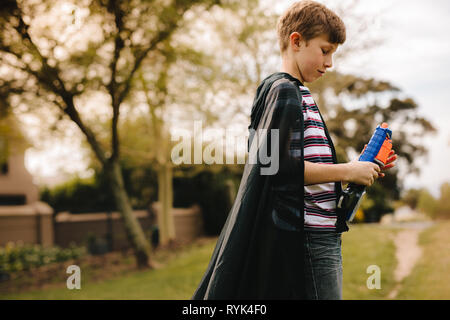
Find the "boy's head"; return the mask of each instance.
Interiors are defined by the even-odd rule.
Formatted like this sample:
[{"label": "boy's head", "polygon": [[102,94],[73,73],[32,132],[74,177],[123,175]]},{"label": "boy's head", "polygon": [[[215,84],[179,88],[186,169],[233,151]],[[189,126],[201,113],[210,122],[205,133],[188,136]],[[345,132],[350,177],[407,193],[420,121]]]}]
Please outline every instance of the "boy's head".
[{"label": "boy's head", "polygon": [[342,20],[332,11],[323,5],[314,1],[302,1],[292,4],[280,18],[277,25],[278,39],[284,66],[285,64],[296,70],[290,70],[300,76],[301,80],[307,82],[312,82],[321,76],[326,70],[332,66],[332,55],[336,50],[339,44],[344,44],[346,37],[345,25]]}]

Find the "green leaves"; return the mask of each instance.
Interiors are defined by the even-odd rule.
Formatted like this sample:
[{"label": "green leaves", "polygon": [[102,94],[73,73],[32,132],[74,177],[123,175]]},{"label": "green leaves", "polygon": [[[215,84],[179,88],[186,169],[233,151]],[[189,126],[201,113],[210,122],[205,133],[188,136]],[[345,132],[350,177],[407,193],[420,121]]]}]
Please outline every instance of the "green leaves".
[{"label": "green leaves", "polygon": [[70,259],[76,259],[85,255],[87,250],[83,247],[79,247],[72,245],[67,248],[53,247],[43,247],[39,245],[35,245],[19,243],[16,244],[11,242],[4,247],[0,247],[0,271],[9,272],[15,272],[39,267],[53,263],[66,261]]}]

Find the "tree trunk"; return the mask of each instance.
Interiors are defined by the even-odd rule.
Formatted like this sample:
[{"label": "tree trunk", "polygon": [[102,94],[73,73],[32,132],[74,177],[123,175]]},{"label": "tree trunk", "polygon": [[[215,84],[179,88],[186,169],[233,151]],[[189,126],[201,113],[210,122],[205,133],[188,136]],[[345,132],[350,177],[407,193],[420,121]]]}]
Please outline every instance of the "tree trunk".
[{"label": "tree trunk", "polygon": [[135,255],[138,268],[146,268],[151,266],[150,261],[150,256],[151,248],[137,219],[134,215],[129,199],[124,186],[122,172],[119,164],[117,161],[113,161],[104,167],[108,176],[111,186],[116,206],[122,217],[125,225],[125,228],[128,239],[133,248]]},{"label": "tree trunk", "polygon": [[169,245],[175,241],[175,234],[174,221],[172,213],[173,203],[173,184],[172,182],[173,178],[173,174],[171,165],[165,163],[160,165],[158,169],[158,198],[160,205],[160,210],[158,210],[158,222],[160,238],[160,243],[162,246]]}]

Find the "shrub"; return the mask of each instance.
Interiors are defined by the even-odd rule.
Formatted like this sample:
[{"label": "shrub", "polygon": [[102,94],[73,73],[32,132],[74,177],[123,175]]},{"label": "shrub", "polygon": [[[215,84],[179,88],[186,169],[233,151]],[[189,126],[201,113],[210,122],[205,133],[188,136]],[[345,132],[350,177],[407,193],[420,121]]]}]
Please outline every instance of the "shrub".
[{"label": "shrub", "polygon": [[86,249],[83,247],[78,247],[72,244],[69,248],[51,247],[43,247],[40,245],[35,245],[9,242],[5,247],[0,247],[0,272],[7,272],[7,273],[31,269],[58,262],[63,262],[71,259],[75,259],[81,257],[86,254]]}]

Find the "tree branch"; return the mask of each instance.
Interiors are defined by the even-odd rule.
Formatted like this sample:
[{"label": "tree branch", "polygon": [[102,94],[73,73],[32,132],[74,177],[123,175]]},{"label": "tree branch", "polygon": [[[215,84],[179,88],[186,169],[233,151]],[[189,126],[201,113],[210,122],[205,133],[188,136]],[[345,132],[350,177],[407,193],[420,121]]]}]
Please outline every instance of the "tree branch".
[{"label": "tree branch", "polygon": [[[92,131],[84,124],[78,112],[75,107],[73,99],[73,94],[66,89],[62,80],[59,76],[59,70],[48,65],[47,58],[42,55],[40,51],[31,38],[28,31],[29,27],[24,21],[22,15],[22,11],[18,6],[17,1],[14,1],[15,8],[14,12],[19,21],[18,25],[14,27],[21,37],[24,43],[28,43],[39,58],[42,64],[40,71],[34,71],[28,66],[23,70],[37,78],[38,82],[42,85],[58,95],[62,98],[65,104],[64,112],[75,122],[86,137],[89,143],[93,149],[99,161],[105,164],[106,160],[105,154]],[[10,48],[6,48],[8,52],[20,57],[20,55],[15,52]]]},{"label": "tree branch", "polygon": [[123,20],[124,14],[120,7],[120,3],[116,0],[110,0],[108,3],[108,11],[112,11],[114,15],[117,32],[115,37],[114,54],[113,59],[110,64],[111,72],[111,78],[110,82],[107,87],[111,97],[112,101],[113,117],[112,116],[111,132],[112,136],[111,143],[111,148],[112,152],[110,160],[116,160],[119,155],[119,146],[118,127],[118,123],[120,112],[120,105],[122,101],[118,98],[119,89],[118,88],[116,79],[117,67],[118,60],[120,57],[121,50],[124,48],[124,42],[121,36],[123,29]]},{"label": "tree branch", "polygon": [[116,112],[113,115],[113,150],[111,158],[117,158],[119,151],[119,144],[117,136],[114,139],[114,131],[117,135],[117,126],[119,115],[119,110],[121,104],[129,93],[131,86],[132,80],[136,72],[141,66],[142,62],[149,53],[156,48],[159,43],[169,38],[170,36],[176,29],[179,16],[178,16],[169,22],[171,23],[167,23],[165,28],[159,31],[156,35],[150,42],[147,48],[141,51],[138,51],[135,56],[135,60],[132,68],[130,72],[123,83],[122,89],[120,92],[116,93],[118,96],[117,100],[115,100],[117,108],[113,110]]}]

